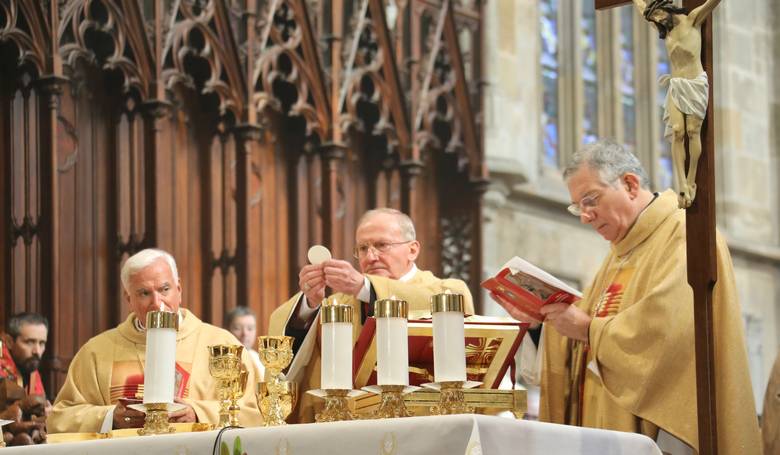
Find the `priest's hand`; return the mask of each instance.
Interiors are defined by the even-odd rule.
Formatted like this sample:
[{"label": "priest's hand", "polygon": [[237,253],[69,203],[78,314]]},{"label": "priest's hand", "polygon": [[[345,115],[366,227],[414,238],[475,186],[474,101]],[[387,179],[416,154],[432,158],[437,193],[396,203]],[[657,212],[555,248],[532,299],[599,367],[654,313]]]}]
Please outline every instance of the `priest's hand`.
[{"label": "priest's hand", "polygon": [[540,311],[545,317],[545,323],[551,325],[561,334],[567,337],[588,343],[589,337],[589,326],[592,319],[588,314],[576,306],[564,303],[555,303],[542,306]]},{"label": "priest's hand", "polygon": [[490,292],[491,298],[502,306],[509,314],[513,318],[519,321],[530,322],[530,328],[534,329],[541,325],[541,321],[538,320],[518,309],[510,302],[500,295],[492,292]]},{"label": "priest's hand", "polygon": [[185,408],[178,411],[172,412],[169,413],[169,422],[176,423],[188,423],[197,422],[197,416],[194,410],[191,405],[177,398],[174,401],[179,404],[183,404]]},{"label": "priest's hand", "polygon": [[299,287],[306,297],[308,306],[312,308],[317,308],[325,297],[325,276],[322,264],[318,265],[310,265],[303,266],[299,274]]},{"label": "priest's hand", "polygon": [[124,406],[126,405],[120,400],[115,406],[113,416],[113,429],[132,428],[141,428],[144,424],[145,413]]},{"label": "priest's hand", "polygon": [[339,292],[357,297],[365,283],[365,279],[362,273],[359,272],[347,261],[333,259],[323,262],[325,277],[325,284],[336,292]]}]

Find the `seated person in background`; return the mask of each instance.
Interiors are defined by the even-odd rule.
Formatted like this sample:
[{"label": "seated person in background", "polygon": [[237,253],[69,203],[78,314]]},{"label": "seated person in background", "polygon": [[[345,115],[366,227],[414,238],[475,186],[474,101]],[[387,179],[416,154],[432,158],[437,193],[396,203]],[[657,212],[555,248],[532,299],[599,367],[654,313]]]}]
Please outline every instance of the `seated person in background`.
[{"label": "seated person in background", "polygon": [[[106,432],[112,429],[142,427],[145,414],[125,406],[121,399],[141,399],[140,389],[144,383],[143,372],[146,343],[145,323],[147,312],[161,309],[179,313],[180,321],[177,337],[175,401],[186,405],[185,409],[170,413],[170,422],[199,422],[215,424],[219,421],[219,405],[216,382],[209,373],[208,345],[223,344],[239,345],[238,340],[228,331],[203,322],[186,309],[180,308],[182,291],[175,261],[169,253],[155,249],[145,249],[127,259],[121,271],[124,299],[132,310],[127,319],[115,328],[93,337],[81,348],[71,362],[64,385],[57,397],[48,424],[49,433],[76,432]],[[254,426],[260,424],[261,418],[253,392],[257,373],[248,354],[244,353],[243,361],[248,371],[247,390],[240,402],[241,412],[239,418],[243,426]]]},{"label": "seated person in background", "polygon": [[10,446],[44,443],[46,439],[45,418],[51,411],[51,403],[47,400],[39,371],[40,362],[46,347],[48,331],[48,320],[43,316],[35,313],[25,312],[13,316],[6,322],[6,332],[3,336],[2,360],[0,358],[0,378],[9,380],[2,383],[3,391],[0,395],[5,401],[0,404],[0,418],[15,421],[3,427],[3,440]]},{"label": "seated person in background", "polygon": [[463,281],[455,279],[439,279],[430,272],[419,270],[414,263],[420,252],[420,242],[416,240],[415,228],[411,219],[406,214],[393,209],[382,208],[368,211],[358,222],[354,255],[358,260],[360,271],[356,270],[351,263],[343,260],[332,259],[317,265],[305,265],[299,273],[300,291],[272,313],[269,326],[269,335],[286,335],[295,337],[293,364],[305,365],[297,372],[290,370],[288,379],[298,382],[299,390],[298,409],[290,420],[301,422],[313,422],[313,400],[305,391],[320,388],[320,353],[316,322],[321,302],[325,297],[325,287],[329,287],[336,292],[327,299],[332,303],[347,304],[353,306],[353,341],[357,339],[365,319],[373,314],[373,304],[375,300],[393,296],[408,301],[410,311],[430,310],[430,296],[449,290],[464,296],[466,313],[473,314],[474,310],[470,291]]},{"label": "seated person in background", "polygon": [[[603,140],[588,145],[574,155],[563,175],[573,203],[567,209],[611,243],[611,249],[582,299],[574,304],[555,303],[543,306],[541,393],[539,416],[541,421],[646,434],[657,441],[662,451],[675,455],[698,453],[697,401],[693,293],[687,281],[686,240],[686,213],[679,206],[674,190],[657,193],[650,191],[648,176],[637,157],[614,142]],[[756,454],[761,452],[759,435],[733,269],[726,241],[718,234],[716,241],[718,276],[712,295],[714,345],[717,429],[719,454]],[[500,299],[508,313],[520,320],[532,319]]]},{"label": "seated person in background", "polygon": [[244,306],[237,306],[226,314],[224,320],[224,326],[245,346],[245,351],[249,353],[253,362],[259,371],[258,380],[264,379],[264,367],[261,363],[258,352],[254,349],[258,342],[257,337],[256,317],[252,310]]},{"label": "seated person in background", "polygon": [[25,312],[13,316],[6,322],[6,333],[3,339],[2,359],[0,361],[0,377],[13,381],[24,388],[28,395],[46,395],[38,369],[46,346],[48,331],[48,320],[43,316],[35,313]]}]

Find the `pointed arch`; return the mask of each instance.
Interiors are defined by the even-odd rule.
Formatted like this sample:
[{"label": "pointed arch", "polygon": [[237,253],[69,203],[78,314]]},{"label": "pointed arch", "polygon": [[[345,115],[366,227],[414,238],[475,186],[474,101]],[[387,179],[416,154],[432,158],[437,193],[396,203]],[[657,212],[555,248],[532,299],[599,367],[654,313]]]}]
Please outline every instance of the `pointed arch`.
[{"label": "pointed arch", "polygon": [[472,109],[463,64],[463,59],[459,49],[458,38],[451,2],[447,0],[443,4],[438,20],[432,48],[429,56],[414,126],[416,145],[422,150],[434,148],[458,155],[458,169],[468,167],[470,177],[483,178],[482,159],[482,149],[477,132],[477,127],[474,121],[475,113]]},{"label": "pointed arch", "polygon": [[47,73],[48,69],[46,54],[51,38],[50,30],[44,13],[39,2],[17,1],[0,2],[0,42],[9,41],[14,43],[19,49],[18,66],[28,62],[35,68],[39,75]]},{"label": "pointed arch", "polygon": [[269,9],[265,27],[261,40],[260,52],[255,64],[253,83],[256,91],[252,101],[255,109],[259,112],[271,110],[284,115],[299,116],[305,120],[307,137],[315,134],[324,142],[331,134],[331,112],[321,63],[304,0],[275,0]]},{"label": "pointed arch", "polygon": [[[135,89],[142,98],[147,98],[153,73],[153,65],[149,45],[144,34],[138,32],[144,29],[138,21],[139,14],[128,14],[127,8],[138,8],[137,2],[125,2],[120,6],[117,2],[106,0],[78,0],[65,4],[58,32],[59,50],[64,65],[72,69],[76,67],[77,62],[82,59],[91,64],[99,65],[102,69],[119,71],[123,77],[123,91],[128,92]],[[100,36],[108,37],[108,40],[101,40]]]},{"label": "pointed arch", "polygon": [[[408,114],[404,93],[402,89],[383,7],[381,0],[365,0],[362,5],[356,29],[346,65],[345,81],[340,94],[339,105],[341,114],[340,123],[343,130],[353,128],[377,135],[385,135],[399,146],[402,154],[410,148],[410,138]],[[377,118],[367,118],[361,107],[369,106]],[[372,131],[366,131],[366,121],[372,124]]]},{"label": "pointed arch", "polygon": [[209,1],[202,8],[200,3],[178,0],[173,6],[167,17],[169,25],[162,54],[162,78],[166,88],[171,89],[179,83],[204,95],[214,94],[219,102],[218,107],[221,117],[231,113],[235,119],[242,119],[245,110],[246,88],[237,49],[223,2]]}]

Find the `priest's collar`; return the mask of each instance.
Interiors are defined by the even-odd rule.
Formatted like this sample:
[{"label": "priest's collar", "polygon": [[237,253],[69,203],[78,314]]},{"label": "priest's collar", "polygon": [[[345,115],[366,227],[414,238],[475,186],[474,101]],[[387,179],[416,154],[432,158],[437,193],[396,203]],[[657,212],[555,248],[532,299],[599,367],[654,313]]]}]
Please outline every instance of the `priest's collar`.
[{"label": "priest's collar", "polygon": [[622,256],[630,252],[648,238],[663,221],[678,210],[678,200],[677,195],[673,190],[669,189],[656,196],[640,214],[634,224],[624,238],[612,246],[614,251],[617,256]]},{"label": "priest's collar", "polygon": [[[146,329],[137,316],[133,318],[133,325],[136,330],[137,331],[143,333]],[[179,326],[181,326],[183,322],[184,316],[180,308],[177,312],[179,321]]]},{"label": "priest's collar", "polygon": [[409,271],[399,278],[398,281],[403,282],[407,282],[412,279],[417,272],[418,270],[415,263],[412,263],[412,266]]}]

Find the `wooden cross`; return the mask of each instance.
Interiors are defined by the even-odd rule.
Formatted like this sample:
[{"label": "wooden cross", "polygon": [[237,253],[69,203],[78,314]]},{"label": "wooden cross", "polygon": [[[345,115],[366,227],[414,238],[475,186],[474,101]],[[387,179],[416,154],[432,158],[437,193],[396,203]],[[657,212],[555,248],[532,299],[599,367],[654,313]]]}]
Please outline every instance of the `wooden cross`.
[{"label": "wooden cross", "polygon": [[[699,451],[701,455],[717,455],[717,450],[714,351],[712,300],[712,293],[717,277],[715,202],[713,93],[714,81],[712,69],[713,56],[712,43],[712,20],[710,16],[701,26],[702,45],[702,63],[709,80],[709,101],[706,116],[701,130],[702,152],[699,161],[696,180],[698,191],[692,206],[686,210],[687,262],[688,281],[694,292],[694,312]],[[600,10],[633,3],[625,0],[595,0],[595,7]],[[683,0],[683,6],[690,11],[704,3],[705,0]]]}]

